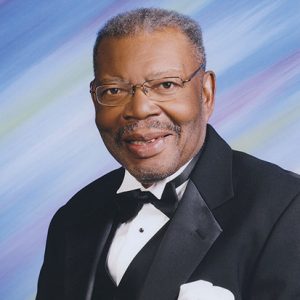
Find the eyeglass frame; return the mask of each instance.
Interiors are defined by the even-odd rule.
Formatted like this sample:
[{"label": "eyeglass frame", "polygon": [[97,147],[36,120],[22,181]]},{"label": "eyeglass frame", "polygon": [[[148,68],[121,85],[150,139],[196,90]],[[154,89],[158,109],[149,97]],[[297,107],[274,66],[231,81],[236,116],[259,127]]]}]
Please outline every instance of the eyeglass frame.
[{"label": "eyeglass frame", "polygon": [[[181,77],[177,76],[168,76],[160,78],[155,79],[147,80],[142,83],[133,85],[133,84],[128,83],[128,87],[130,87],[132,92],[127,95],[131,95],[129,94],[134,95],[137,88],[141,88],[142,92],[147,96],[148,96],[144,86],[147,83],[152,81],[165,79],[170,78],[176,78],[181,80],[182,82],[182,87],[184,87],[184,84],[190,82],[202,69],[206,69],[204,63],[199,64],[201,65],[186,79],[184,81]],[[101,85],[95,86],[95,79],[90,82],[90,93],[95,95],[95,98],[97,102],[101,105],[109,107],[114,107],[119,106],[123,104],[123,101],[118,104],[114,104],[112,105],[100,102],[100,100],[98,99],[96,91],[98,87],[103,87],[107,85]],[[159,102],[163,102],[165,101],[154,100]],[[147,88],[151,89],[151,86]],[[148,99],[152,100],[151,98]]]}]

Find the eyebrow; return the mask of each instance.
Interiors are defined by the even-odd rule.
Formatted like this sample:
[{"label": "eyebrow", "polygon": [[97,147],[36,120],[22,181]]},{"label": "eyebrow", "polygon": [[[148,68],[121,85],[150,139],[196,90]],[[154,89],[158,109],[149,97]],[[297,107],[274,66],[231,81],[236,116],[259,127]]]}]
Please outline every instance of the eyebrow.
[{"label": "eyebrow", "polygon": [[[171,68],[173,69],[169,69],[161,71],[149,73],[145,78],[146,81],[154,79],[157,79],[165,77],[171,77],[178,76],[180,75],[177,73],[182,73],[183,70],[178,68]],[[101,85],[101,84],[105,84],[113,82],[127,83],[131,83],[129,81],[124,79],[124,78],[116,76],[110,76],[112,77],[101,79],[102,80],[97,80],[97,83]],[[175,72],[178,74],[170,74],[173,73]]]},{"label": "eyebrow", "polygon": [[178,68],[174,68],[170,69],[162,71],[150,73],[150,74],[145,77],[149,80],[150,79],[158,78],[162,76],[166,76],[168,77],[173,76],[176,74],[171,74],[172,72],[175,73],[174,72],[178,73],[182,73],[183,70]]},{"label": "eyebrow", "polygon": [[108,78],[100,79],[102,80],[97,80],[97,84],[98,82],[101,86],[101,84],[105,84],[115,82],[125,83],[129,83],[129,81],[124,79],[121,77],[111,76],[113,77]]}]

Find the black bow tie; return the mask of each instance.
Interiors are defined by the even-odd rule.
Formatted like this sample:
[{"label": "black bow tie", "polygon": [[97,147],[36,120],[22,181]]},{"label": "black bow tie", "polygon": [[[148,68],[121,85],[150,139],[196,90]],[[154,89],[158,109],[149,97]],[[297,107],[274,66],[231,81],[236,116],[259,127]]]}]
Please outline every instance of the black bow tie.
[{"label": "black bow tie", "polygon": [[152,204],[170,218],[175,210],[177,206],[178,200],[175,188],[173,183],[169,182],[166,186],[162,195],[161,199],[156,198],[151,192],[147,191],[142,191],[138,189],[127,192],[122,193],[117,195],[118,216],[118,220],[122,223],[127,222],[134,218],[142,208],[144,204],[150,203]]},{"label": "black bow tie", "polygon": [[185,182],[189,178],[190,174],[196,163],[200,155],[200,151],[191,161],[181,174],[171,181],[167,183],[163,192],[161,199],[157,199],[151,192],[146,191],[142,191],[138,189],[126,192],[121,193],[116,195],[116,202],[118,209],[117,219],[122,223],[127,222],[131,220],[136,216],[143,206],[144,204],[149,203],[153,204],[157,208],[170,218],[172,217],[177,207],[178,203],[178,197],[175,189]]}]

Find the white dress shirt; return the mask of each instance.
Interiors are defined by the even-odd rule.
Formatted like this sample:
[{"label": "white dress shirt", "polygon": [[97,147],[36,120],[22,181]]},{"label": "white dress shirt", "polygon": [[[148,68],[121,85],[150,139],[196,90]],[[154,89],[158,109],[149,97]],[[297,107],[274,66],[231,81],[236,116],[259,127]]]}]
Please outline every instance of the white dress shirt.
[{"label": "white dress shirt", "polygon": [[[168,222],[169,218],[152,204],[148,203],[143,205],[137,216],[130,221],[122,224],[117,229],[108,253],[107,262],[108,269],[112,278],[118,286],[126,270],[131,262],[138,253],[153,236]],[[166,184],[170,181],[178,176],[185,168],[189,162],[188,162],[175,173],[161,181],[152,185],[148,188],[144,188],[140,182],[138,182],[126,169],[123,181],[117,193],[120,193],[136,189],[140,189],[142,191],[148,191],[154,194],[160,200]],[[188,183],[188,180],[175,189],[180,201]]]}]

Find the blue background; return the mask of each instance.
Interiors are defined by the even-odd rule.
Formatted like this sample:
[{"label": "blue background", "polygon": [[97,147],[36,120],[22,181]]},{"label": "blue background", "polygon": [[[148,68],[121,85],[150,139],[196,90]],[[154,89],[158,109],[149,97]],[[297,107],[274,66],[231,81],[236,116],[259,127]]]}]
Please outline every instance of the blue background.
[{"label": "blue background", "polygon": [[[48,224],[54,212],[82,187],[105,172],[117,166],[104,147],[94,124],[93,106],[89,94],[89,83],[92,78],[92,47],[98,30],[108,18],[119,12],[138,7],[141,1],[68,0],[63,1],[17,0],[8,1],[0,0],[0,189],[0,299],[17,300],[34,299],[38,274],[42,262]],[[173,9],[191,16],[200,22],[203,29],[209,68],[217,73],[218,87],[215,112],[211,122],[232,146],[300,173],[300,74],[300,2],[291,0],[249,1],[192,0],[174,1],[159,0],[155,1],[143,1],[143,6],[152,6]]]}]

